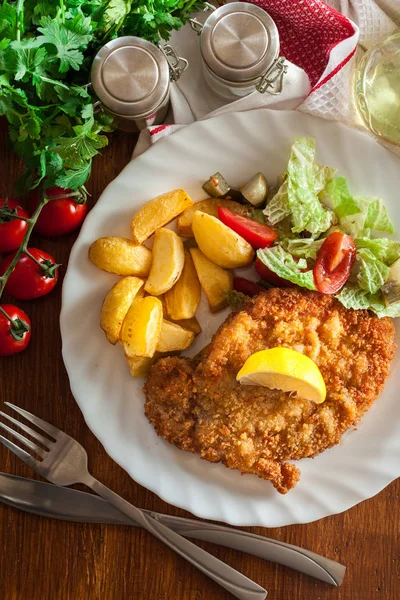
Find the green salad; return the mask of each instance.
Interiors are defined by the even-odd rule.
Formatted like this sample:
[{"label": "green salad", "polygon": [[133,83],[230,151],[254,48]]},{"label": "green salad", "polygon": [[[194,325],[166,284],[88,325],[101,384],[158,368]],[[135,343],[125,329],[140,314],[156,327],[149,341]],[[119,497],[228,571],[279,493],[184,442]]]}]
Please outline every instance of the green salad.
[{"label": "green salad", "polygon": [[317,290],[313,270],[320,248],[330,233],[339,232],[349,235],[354,241],[356,251],[355,258],[345,285],[334,295],[347,308],[371,310],[380,317],[386,316],[395,317],[400,316],[400,258],[400,243],[387,236],[394,233],[394,228],[383,201],[379,198],[352,195],[345,178],[337,175],[337,169],[315,162],[316,143],[313,138],[301,137],[294,140],[286,172],[281,176],[279,188],[263,210],[268,225],[277,230],[279,237],[273,245],[257,251],[257,256],[269,269],[282,278],[310,290]]}]

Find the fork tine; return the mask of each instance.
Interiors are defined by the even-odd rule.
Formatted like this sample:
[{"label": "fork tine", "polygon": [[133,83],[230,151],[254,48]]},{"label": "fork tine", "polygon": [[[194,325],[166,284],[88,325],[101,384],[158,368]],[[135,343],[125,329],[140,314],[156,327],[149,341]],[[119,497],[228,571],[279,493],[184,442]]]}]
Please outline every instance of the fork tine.
[{"label": "fork tine", "polygon": [[0,427],[16,438],[16,439],[29,448],[37,454],[43,458],[47,453],[47,452],[25,437],[11,428],[7,425],[0,421]]},{"label": "fork tine", "polygon": [[53,443],[49,439],[44,437],[23,423],[15,419],[2,411],[0,411],[0,415],[4,417],[24,431],[33,437],[47,448]]},{"label": "fork tine", "polygon": [[12,452],[18,456],[22,461],[35,470],[36,470],[40,462],[35,459],[28,453],[15,444],[4,437],[0,433],[0,442]]},{"label": "fork tine", "polygon": [[17,412],[27,419],[40,428],[55,439],[57,439],[62,432],[58,429],[45,421],[37,417],[31,413],[19,407],[8,402],[3,403],[15,411]]}]

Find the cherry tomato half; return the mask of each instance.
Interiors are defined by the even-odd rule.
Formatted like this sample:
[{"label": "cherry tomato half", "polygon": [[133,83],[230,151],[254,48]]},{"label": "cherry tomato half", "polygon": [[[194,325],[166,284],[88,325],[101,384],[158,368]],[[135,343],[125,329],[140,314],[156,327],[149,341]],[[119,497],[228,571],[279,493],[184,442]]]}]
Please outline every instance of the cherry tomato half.
[{"label": "cherry tomato half", "polygon": [[[28,226],[26,221],[11,216],[2,217],[0,213],[0,252],[11,252],[17,249],[21,244]],[[25,209],[14,199],[0,199],[0,210],[6,203],[7,206],[13,213],[25,218],[29,218],[29,216]]]},{"label": "cherry tomato half", "polygon": [[327,294],[333,294],[339,291],[346,282],[350,274],[350,271],[355,259],[356,253],[356,247],[352,237],[341,232],[334,232],[327,237],[319,250],[314,267],[314,279],[317,289],[321,292]]},{"label": "cherry tomato half", "polygon": [[264,225],[250,218],[235,213],[228,209],[218,205],[218,216],[220,220],[248,242],[254,249],[264,248],[271,245],[278,238],[278,233],[266,225]]},{"label": "cherry tomato half", "polygon": [[[18,261],[6,284],[5,289],[11,296],[23,300],[27,300],[37,298],[50,292],[55,286],[58,280],[58,266],[52,256],[45,252],[34,248],[28,248],[27,251],[34,257],[35,261],[27,254],[23,254]],[[0,266],[0,276],[2,276],[15,256],[15,252],[6,257],[2,262]]]},{"label": "cherry tomato half", "polygon": [[0,307],[0,356],[6,356],[15,354],[25,349],[30,341],[31,333],[31,323],[29,318],[24,311],[13,305],[3,303]]},{"label": "cherry tomato half", "polygon": [[[43,207],[35,226],[35,230],[39,233],[46,236],[57,237],[74,231],[83,221],[88,211],[86,202],[82,203],[75,201],[74,197],[62,197],[50,201]],[[33,193],[29,202],[29,208],[32,215],[34,213],[41,198],[41,191],[36,189]],[[61,196],[64,194],[70,194],[72,190],[56,187],[45,190],[48,197]],[[75,198],[80,199],[79,192],[77,192],[78,196]]]},{"label": "cherry tomato half", "polygon": [[235,277],[233,283],[233,287],[235,291],[240,292],[250,297],[253,297],[264,291],[266,289],[256,283],[245,278],[239,277]]},{"label": "cherry tomato half", "polygon": [[270,269],[257,257],[254,265],[256,271],[262,280],[268,283],[274,287],[296,287],[296,285],[289,281],[282,278]]}]

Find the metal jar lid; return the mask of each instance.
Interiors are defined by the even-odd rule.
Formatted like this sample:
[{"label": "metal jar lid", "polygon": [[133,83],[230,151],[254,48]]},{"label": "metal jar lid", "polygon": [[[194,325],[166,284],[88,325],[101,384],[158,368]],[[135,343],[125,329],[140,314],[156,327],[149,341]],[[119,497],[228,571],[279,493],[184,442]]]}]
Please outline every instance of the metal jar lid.
[{"label": "metal jar lid", "polygon": [[128,118],[145,117],[154,112],[163,102],[169,93],[170,72],[167,60],[159,48],[150,42],[135,36],[125,36],[113,40],[102,47],[95,57],[91,69],[91,84],[96,95],[103,106],[114,114]]},{"label": "metal jar lid", "polygon": [[269,14],[256,5],[240,2],[235,2],[224,5],[212,12],[205,22],[201,32],[200,44],[203,59],[209,69],[224,80],[238,83],[253,80],[263,75],[278,56],[280,47],[279,34],[276,26]]}]

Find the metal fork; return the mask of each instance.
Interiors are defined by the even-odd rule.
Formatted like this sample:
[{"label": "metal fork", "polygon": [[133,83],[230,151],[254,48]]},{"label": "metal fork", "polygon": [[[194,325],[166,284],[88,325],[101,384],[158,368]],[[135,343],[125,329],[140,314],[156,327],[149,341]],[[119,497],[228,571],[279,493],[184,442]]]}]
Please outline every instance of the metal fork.
[{"label": "metal fork", "polygon": [[75,439],[43,420],[25,410],[5,401],[5,404],[42,430],[47,436],[41,435],[25,424],[0,411],[0,414],[39,442],[44,449],[7,425],[0,421],[0,426],[42,459],[37,459],[14,443],[0,435],[0,441],[28,465],[49,481],[60,486],[67,486],[77,483],[84,484],[155,536],[213,580],[241,600],[264,600],[267,595],[266,590],[239,572],[171,530],[151,516],[129,503],[93,477],[88,471],[86,451]]}]

